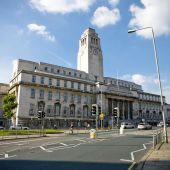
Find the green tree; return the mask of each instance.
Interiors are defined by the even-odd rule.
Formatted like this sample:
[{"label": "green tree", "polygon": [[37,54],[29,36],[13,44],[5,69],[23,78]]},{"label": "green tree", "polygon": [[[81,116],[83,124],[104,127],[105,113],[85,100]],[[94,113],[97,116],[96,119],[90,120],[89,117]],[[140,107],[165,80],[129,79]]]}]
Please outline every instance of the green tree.
[{"label": "green tree", "polygon": [[18,104],[17,103],[15,94],[11,93],[13,94],[8,94],[4,96],[2,100],[2,104],[3,114],[5,118],[10,119],[14,116],[15,112],[14,114],[14,109],[16,108]]}]

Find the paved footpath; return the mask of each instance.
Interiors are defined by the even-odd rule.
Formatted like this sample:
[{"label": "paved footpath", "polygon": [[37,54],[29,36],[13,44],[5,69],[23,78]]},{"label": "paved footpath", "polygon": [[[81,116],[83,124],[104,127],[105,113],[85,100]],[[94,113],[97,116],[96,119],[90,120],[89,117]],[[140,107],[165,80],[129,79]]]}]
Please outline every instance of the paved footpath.
[{"label": "paved footpath", "polygon": [[169,142],[167,143],[163,143],[163,144],[160,148],[159,150],[154,150],[148,157],[143,167],[143,170],[170,170],[170,130],[168,127],[168,136]]}]

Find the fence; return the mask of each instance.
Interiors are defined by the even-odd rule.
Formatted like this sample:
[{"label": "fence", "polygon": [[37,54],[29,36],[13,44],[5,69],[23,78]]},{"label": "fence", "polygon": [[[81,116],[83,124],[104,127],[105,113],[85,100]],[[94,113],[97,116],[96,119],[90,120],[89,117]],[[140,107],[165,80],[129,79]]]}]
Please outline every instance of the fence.
[{"label": "fence", "polygon": [[164,134],[162,129],[158,129],[160,130],[155,130],[157,131],[153,133],[153,147],[155,150],[156,146],[157,145],[163,142],[163,140]]}]

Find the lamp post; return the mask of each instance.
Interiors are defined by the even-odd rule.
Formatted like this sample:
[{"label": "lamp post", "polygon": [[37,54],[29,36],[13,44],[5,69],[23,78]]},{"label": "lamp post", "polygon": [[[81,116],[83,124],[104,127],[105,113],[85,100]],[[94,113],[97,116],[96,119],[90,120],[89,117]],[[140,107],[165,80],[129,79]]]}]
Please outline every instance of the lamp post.
[{"label": "lamp post", "polygon": [[[101,98],[100,96],[101,100],[100,104],[101,102],[101,113],[99,113],[99,114],[103,113],[102,108],[103,110],[102,105],[102,86],[103,84],[99,82],[97,82],[95,83],[98,88],[100,87],[101,93]],[[101,120],[101,129],[103,125],[102,119]],[[101,84],[101,88],[100,86]]]},{"label": "lamp post", "polygon": [[128,33],[132,33],[142,30],[147,29],[151,29],[152,35],[152,39],[153,43],[154,53],[156,65],[158,79],[159,83],[160,95],[161,102],[162,114],[164,126],[164,132],[165,142],[168,143],[167,131],[166,126],[165,120],[164,105],[163,99],[162,86],[160,76],[160,72],[157,53],[156,47],[155,40],[154,32],[152,27],[145,27],[143,28],[135,29],[133,30],[129,30]]}]

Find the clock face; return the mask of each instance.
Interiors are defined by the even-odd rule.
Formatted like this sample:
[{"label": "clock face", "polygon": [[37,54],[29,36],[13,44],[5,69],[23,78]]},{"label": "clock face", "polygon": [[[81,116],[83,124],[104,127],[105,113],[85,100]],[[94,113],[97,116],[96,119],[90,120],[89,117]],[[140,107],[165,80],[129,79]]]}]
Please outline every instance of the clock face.
[{"label": "clock face", "polygon": [[98,50],[96,49],[94,49],[93,52],[94,55],[97,55],[98,54]]}]

